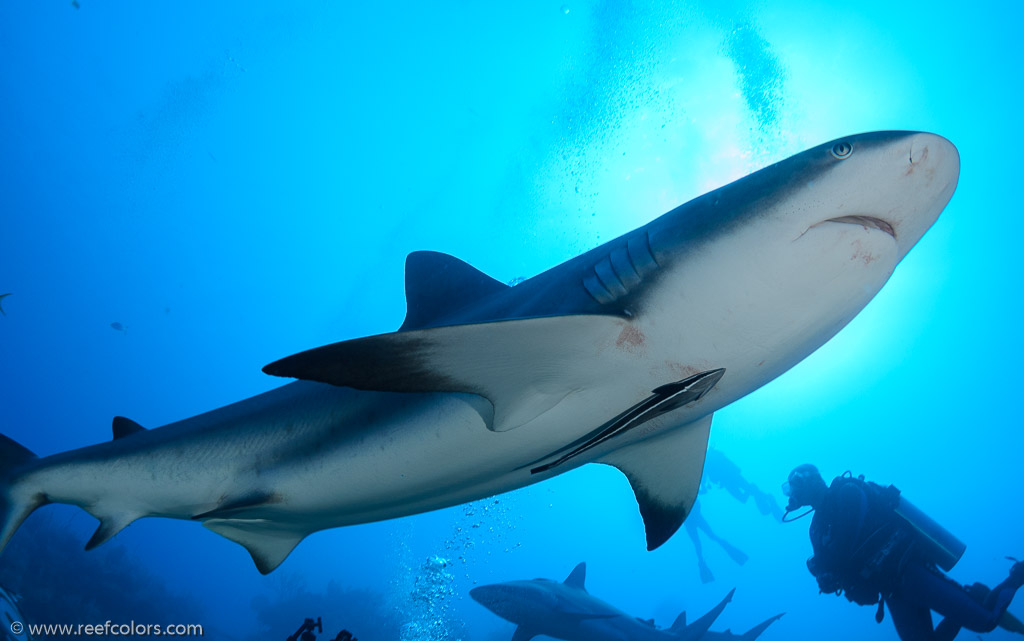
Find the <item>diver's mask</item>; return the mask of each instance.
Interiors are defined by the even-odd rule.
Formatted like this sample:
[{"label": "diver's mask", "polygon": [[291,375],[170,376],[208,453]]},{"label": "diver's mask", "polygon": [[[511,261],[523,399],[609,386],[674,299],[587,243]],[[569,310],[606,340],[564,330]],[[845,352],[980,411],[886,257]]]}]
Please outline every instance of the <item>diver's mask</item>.
[{"label": "diver's mask", "polygon": [[788,522],[799,519],[813,511],[813,506],[806,512],[791,519],[787,516],[798,509],[809,505],[805,495],[814,478],[820,479],[820,473],[814,465],[804,464],[795,468],[790,474],[787,481],[782,484],[782,492],[789,500],[786,507],[786,513],[783,518],[783,522]]}]

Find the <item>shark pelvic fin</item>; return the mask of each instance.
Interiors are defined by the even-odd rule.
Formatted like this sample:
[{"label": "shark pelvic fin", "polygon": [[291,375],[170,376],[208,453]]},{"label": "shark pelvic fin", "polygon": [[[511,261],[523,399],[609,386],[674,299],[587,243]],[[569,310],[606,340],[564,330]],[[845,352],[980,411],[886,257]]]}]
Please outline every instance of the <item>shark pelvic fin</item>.
[{"label": "shark pelvic fin", "polygon": [[228,539],[241,545],[247,549],[260,573],[265,575],[277,568],[298,544],[305,538],[306,534],[282,529],[271,522],[263,519],[242,520],[236,519],[215,519],[204,520],[203,525],[212,531]]},{"label": "shark pelvic fin", "polygon": [[596,461],[614,466],[625,474],[634,492],[645,526],[648,550],[653,550],[669,539],[681,525],[691,510],[699,490],[712,417],[709,415],[694,422],[616,450]]},{"label": "shark pelvic fin", "polygon": [[529,630],[521,625],[516,628],[513,634],[511,641],[528,641],[538,635],[537,633]]},{"label": "shark pelvic fin", "polygon": [[113,440],[117,440],[136,433],[148,431],[144,427],[128,418],[118,416],[113,419],[112,424]]},{"label": "shark pelvic fin", "polygon": [[[609,367],[615,367],[616,339],[628,326],[628,320],[604,314],[542,317],[441,327],[372,336],[338,343],[302,352],[267,365],[262,371],[271,375],[310,380],[369,391],[404,392],[457,392],[478,394],[489,400],[495,410],[490,430],[505,431],[523,425],[556,405],[574,391],[592,386]],[[600,357],[601,368],[591,361]]]},{"label": "shark pelvic fin", "polygon": [[585,591],[586,562],[580,562],[573,570],[563,583],[566,585],[577,588]]},{"label": "shark pelvic fin", "polygon": [[90,539],[86,544],[84,549],[88,551],[93,549],[106,542],[141,516],[127,513],[120,514],[101,516],[95,515],[100,520],[100,524]]},{"label": "shark pelvic fin", "polygon": [[406,288],[407,314],[400,331],[420,329],[441,323],[444,316],[489,295],[508,290],[509,286],[487,275],[461,260],[447,254],[429,251],[419,251],[409,254],[406,260]]}]

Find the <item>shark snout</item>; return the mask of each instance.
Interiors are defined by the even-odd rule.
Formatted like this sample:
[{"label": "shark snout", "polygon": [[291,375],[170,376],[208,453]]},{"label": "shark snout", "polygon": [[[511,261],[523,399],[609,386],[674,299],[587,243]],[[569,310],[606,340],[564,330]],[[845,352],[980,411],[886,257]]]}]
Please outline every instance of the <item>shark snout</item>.
[{"label": "shark snout", "polygon": [[915,133],[908,141],[905,159],[904,175],[906,180],[906,191],[914,197],[915,206],[909,207],[892,221],[901,257],[905,256],[937,219],[951,198],[957,185],[960,171],[960,159],[958,149],[944,137],[929,133]]},{"label": "shark snout", "polygon": [[469,593],[472,598],[479,603],[487,607],[494,602],[500,597],[500,593],[499,586],[493,585],[485,585],[472,588]]},{"label": "shark snout", "polygon": [[470,597],[488,609],[505,618],[509,618],[514,615],[514,610],[519,608],[515,607],[521,599],[521,595],[517,594],[517,590],[501,584],[478,586],[470,590]]},{"label": "shark snout", "polygon": [[550,593],[527,582],[511,582],[507,583],[480,586],[470,590],[470,596],[480,604],[506,620],[517,622],[535,611],[554,607],[555,601]]}]

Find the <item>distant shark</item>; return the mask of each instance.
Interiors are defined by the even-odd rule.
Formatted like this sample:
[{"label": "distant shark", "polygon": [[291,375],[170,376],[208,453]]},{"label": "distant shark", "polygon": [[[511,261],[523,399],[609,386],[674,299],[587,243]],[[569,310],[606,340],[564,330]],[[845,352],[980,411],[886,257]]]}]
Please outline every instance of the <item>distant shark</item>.
[{"label": "distant shark", "polygon": [[6,314],[2,308],[2,300],[6,297],[11,295],[11,293],[3,293],[5,294],[0,294],[0,314],[5,315],[7,315]]},{"label": "distant shark", "polygon": [[407,317],[398,332],[356,339],[302,352],[264,367],[266,373],[302,380],[240,402],[150,431],[123,417],[113,419],[113,441],[38,459],[19,444],[0,436],[0,550],[32,510],[51,502],[79,505],[101,521],[86,548],[101,544],[141,516],[192,519],[247,548],[261,573],[273,571],[302,539],[318,530],[415,514],[512,490],[596,461],[623,470],[636,495],[651,550],[666,541],[683,522],[697,494],[713,413],[779,376],[831,338],[873,298],[900,261],[937,218],[953,194],[959,175],[958,150],[944,138],[926,133],[876,131],[812,148],[689,202],[642,227],[510,288],[449,255],[427,252],[411,253],[406,264]]},{"label": "distant shark", "polygon": [[590,594],[585,587],[585,563],[580,563],[563,583],[542,579],[509,582],[473,588],[469,593],[472,598],[499,616],[517,625],[511,641],[527,641],[539,635],[570,641],[753,641],[772,623],[782,617],[782,614],[771,617],[742,635],[736,635],[730,632],[712,632],[708,630],[731,600],[735,590],[731,591],[715,608],[688,626],[685,612],[681,613],[671,627],[664,630],[655,627],[653,621],[634,618]]}]

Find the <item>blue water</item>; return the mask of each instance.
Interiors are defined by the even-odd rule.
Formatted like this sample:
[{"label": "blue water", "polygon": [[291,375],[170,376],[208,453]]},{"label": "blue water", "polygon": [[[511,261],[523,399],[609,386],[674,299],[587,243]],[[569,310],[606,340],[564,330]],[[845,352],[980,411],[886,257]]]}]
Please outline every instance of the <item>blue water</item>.
[{"label": "blue water", "polygon": [[[1,431],[42,456],[107,440],[115,414],[155,427],[274,388],[261,366],[301,349],[396,328],[404,316],[403,265],[407,252],[428,248],[455,255],[503,281],[531,276],[764,165],[835,137],[878,129],[917,129],[943,134],[959,147],[963,173],[950,205],[873,302],[838,336],[784,376],[717,414],[710,444],[739,465],[746,478],[783,501],[779,487],[793,465],[812,460],[828,478],[849,469],[898,488],[969,545],[952,577],[992,584],[1006,576],[1006,555],[1024,555],[1020,468],[1024,431],[1018,414],[1022,266],[1020,18],[999,5],[923,2],[709,3],[660,2],[374,3],[149,3],[42,0],[0,3],[0,290],[5,316],[0,316]],[[872,610],[821,594],[803,564],[810,552],[806,520],[784,526],[715,488],[701,496],[702,512],[717,532],[750,556],[741,566],[710,542],[704,551],[716,581],[701,583],[692,543],[682,531],[656,552],[645,552],[642,524],[626,480],[613,468],[589,466],[509,495],[406,519],[318,533],[304,541],[276,573],[261,577],[244,550],[193,523],[156,519],[138,521],[96,552],[79,552],[96,523],[74,508],[50,505],[25,526],[60,532],[61,549],[0,558],[10,584],[50,575],[56,593],[116,594],[118,584],[160,595],[135,620],[185,612],[207,628],[207,639],[285,639],[306,616],[324,616],[326,639],[347,626],[361,639],[499,641],[514,629],[466,596],[475,584],[542,576],[562,580],[579,561],[587,561],[589,591],[637,616],[668,626],[681,609],[696,617],[736,587],[736,598],[713,629],[742,631],[784,610],[762,639],[896,639],[890,621],[875,625]]]}]

